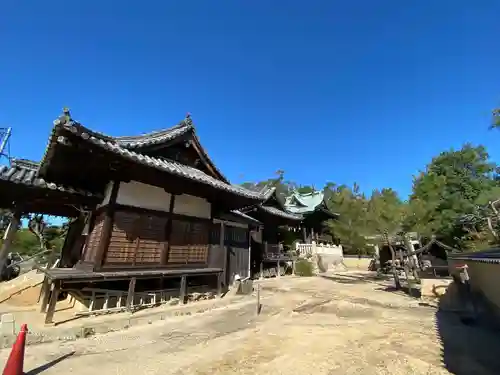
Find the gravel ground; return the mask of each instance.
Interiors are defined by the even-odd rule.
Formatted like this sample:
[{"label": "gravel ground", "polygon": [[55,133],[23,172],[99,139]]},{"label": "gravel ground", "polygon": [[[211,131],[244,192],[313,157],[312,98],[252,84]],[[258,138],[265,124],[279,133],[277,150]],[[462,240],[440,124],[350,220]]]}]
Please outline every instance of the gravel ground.
[{"label": "gravel ground", "polygon": [[[419,306],[417,301],[403,295],[385,291],[383,282],[368,281],[365,273],[357,272],[325,278],[285,278],[267,281],[262,284],[263,307],[259,317],[255,312],[255,305],[247,305],[242,308],[226,308],[191,317],[178,317],[127,330],[66,343],[52,343],[27,347],[24,368],[28,375],[45,374],[134,374],[216,375],[221,374],[301,374],[368,374],[405,374],[500,374],[499,345],[498,334],[479,327],[463,326],[453,315],[437,314],[435,309]],[[10,351],[2,350],[0,359],[5,361]]]}]

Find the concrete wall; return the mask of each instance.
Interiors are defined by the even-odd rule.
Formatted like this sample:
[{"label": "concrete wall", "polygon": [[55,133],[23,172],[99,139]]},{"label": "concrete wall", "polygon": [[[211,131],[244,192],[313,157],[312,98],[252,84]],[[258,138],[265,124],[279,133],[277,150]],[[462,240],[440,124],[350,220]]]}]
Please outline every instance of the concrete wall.
[{"label": "concrete wall", "polygon": [[500,264],[496,263],[486,263],[475,260],[467,259],[469,260],[461,259],[449,259],[448,261],[450,274],[457,272],[456,266],[467,264],[467,271],[469,275],[471,287],[474,292],[478,292],[484,296],[499,313],[500,311]]}]

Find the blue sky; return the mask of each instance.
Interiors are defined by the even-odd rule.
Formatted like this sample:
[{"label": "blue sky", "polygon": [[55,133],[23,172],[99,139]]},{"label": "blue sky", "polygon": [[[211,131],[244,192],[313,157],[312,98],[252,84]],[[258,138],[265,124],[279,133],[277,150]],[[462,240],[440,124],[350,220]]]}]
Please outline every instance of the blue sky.
[{"label": "blue sky", "polygon": [[131,135],[172,126],[191,112],[204,146],[222,171],[235,183],[268,178],[278,169],[285,170],[288,178],[303,184],[323,185],[327,181],[350,184],[356,181],[365,191],[390,186],[407,196],[411,188],[411,177],[437,153],[468,141],[485,144],[494,158],[500,161],[500,134],[488,131],[491,109],[500,104],[499,1],[430,1],[369,1],[221,0],[124,2],[110,1],[4,1],[0,8],[0,126],[12,126],[11,155],[40,160],[53,122],[65,105],[71,109],[73,117],[92,129],[115,135]]}]

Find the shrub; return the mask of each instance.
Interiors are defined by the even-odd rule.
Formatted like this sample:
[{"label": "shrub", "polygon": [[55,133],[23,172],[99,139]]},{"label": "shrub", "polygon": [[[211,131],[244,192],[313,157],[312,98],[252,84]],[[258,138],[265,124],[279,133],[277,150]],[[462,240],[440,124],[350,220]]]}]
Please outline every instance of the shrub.
[{"label": "shrub", "polygon": [[313,270],[313,266],[311,262],[307,260],[303,259],[296,261],[295,269],[295,273],[297,276],[308,277],[313,276],[314,274]]}]

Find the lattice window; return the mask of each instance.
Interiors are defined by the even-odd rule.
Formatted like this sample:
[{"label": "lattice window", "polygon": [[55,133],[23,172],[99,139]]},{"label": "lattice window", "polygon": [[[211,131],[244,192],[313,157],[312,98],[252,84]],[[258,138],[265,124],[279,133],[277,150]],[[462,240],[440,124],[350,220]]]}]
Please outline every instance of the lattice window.
[{"label": "lattice window", "polygon": [[244,248],[248,248],[249,244],[248,234],[248,230],[245,228],[226,226],[225,235],[225,245],[227,246]]},{"label": "lattice window", "polygon": [[115,215],[112,235],[105,262],[109,263],[130,264],[159,264],[161,261],[161,254],[166,248],[166,238],[165,233],[167,218],[153,215],[132,213],[128,212],[117,212]]},{"label": "lattice window", "polygon": [[170,238],[170,250],[168,256],[168,263],[201,263],[206,264],[208,259],[209,242],[210,232],[209,234],[210,223],[206,221],[189,221],[175,218],[172,222],[172,232]]}]

